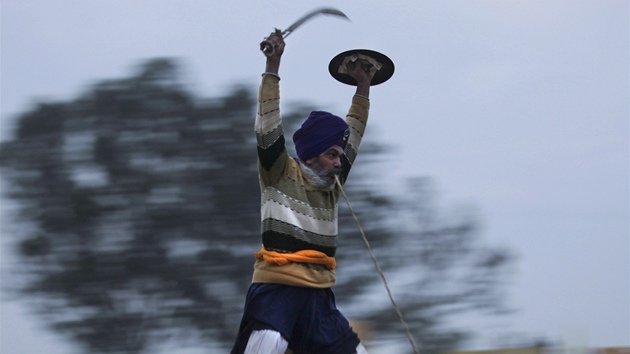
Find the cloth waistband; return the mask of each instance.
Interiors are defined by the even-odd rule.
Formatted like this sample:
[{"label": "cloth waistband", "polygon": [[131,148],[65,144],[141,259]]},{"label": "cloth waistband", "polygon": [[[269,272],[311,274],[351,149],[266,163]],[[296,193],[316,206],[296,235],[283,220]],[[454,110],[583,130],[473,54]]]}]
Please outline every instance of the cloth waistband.
[{"label": "cloth waistband", "polygon": [[336,261],[334,257],[331,257],[322,252],[314,250],[302,250],[292,253],[283,253],[266,250],[263,245],[260,251],[256,252],[255,255],[256,259],[264,261],[268,263],[274,263],[281,266],[293,262],[319,264],[325,265],[328,269],[332,270],[336,268]]}]

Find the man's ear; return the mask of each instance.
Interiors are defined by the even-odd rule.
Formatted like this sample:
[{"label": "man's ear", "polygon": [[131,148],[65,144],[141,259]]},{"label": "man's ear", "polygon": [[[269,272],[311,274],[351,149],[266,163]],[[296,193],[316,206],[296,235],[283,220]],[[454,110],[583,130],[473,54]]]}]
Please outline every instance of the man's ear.
[{"label": "man's ear", "polygon": [[306,160],[305,163],[307,166],[311,166],[313,162],[313,159],[315,158],[311,158],[311,159]]}]

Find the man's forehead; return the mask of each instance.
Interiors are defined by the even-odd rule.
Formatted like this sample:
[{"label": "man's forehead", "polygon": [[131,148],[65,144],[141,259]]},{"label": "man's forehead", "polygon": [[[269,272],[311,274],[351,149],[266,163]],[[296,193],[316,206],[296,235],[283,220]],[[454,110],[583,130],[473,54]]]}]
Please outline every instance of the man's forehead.
[{"label": "man's forehead", "polygon": [[343,148],[337,145],[334,145],[330,147],[326,152],[331,152],[331,150],[333,150],[340,154],[343,154],[344,152]]}]

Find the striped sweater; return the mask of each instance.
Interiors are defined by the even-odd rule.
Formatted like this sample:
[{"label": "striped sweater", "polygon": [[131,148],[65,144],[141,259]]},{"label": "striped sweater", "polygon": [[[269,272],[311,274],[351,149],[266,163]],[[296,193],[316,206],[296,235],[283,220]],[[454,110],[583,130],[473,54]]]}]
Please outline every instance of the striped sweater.
[{"label": "striped sweater", "polygon": [[[283,253],[292,253],[304,250],[316,250],[330,257],[334,257],[337,245],[337,204],[340,192],[338,187],[329,191],[318,189],[309,183],[303,174],[297,161],[289,156],[285,146],[285,139],[279,107],[279,77],[265,74],[260,85],[255,131],[257,140],[259,180],[261,191],[261,226],[263,247],[267,250]],[[272,283],[319,288],[333,287],[335,281],[335,271],[318,264],[292,262],[284,265],[257,260],[254,266],[253,283]],[[341,183],[345,182],[358,150],[367,122],[369,106],[369,100],[363,96],[355,95],[345,120],[349,126],[351,133],[344,152],[341,158],[343,171],[339,176]]]}]

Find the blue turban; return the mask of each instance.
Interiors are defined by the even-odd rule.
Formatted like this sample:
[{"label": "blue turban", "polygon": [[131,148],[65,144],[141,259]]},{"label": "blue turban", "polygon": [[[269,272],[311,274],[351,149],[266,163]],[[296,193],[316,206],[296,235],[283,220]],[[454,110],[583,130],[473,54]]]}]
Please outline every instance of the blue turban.
[{"label": "blue turban", "polygon": [[322,111],[313,111],[298,130],[293,134],[293,139],[298,157],[303,161],[316,157],[330,148],[331,146],[336,145],[345,148],[349,134],[348,125],[343,119],[330,113]]}]

